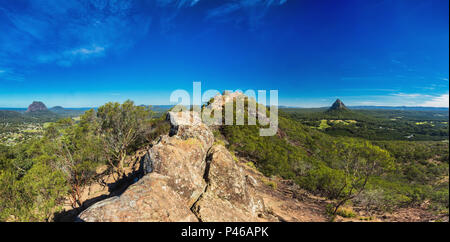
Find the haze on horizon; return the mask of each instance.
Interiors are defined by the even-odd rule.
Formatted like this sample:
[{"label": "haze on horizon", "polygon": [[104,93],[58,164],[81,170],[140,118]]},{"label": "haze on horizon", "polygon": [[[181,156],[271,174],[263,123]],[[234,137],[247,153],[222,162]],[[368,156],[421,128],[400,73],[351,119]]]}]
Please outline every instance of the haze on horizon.
[{"label": "haze on horizon", "polygon": [[160,0],[156,1],[132,0],[115,1],[99,0],[37,1],[22,0],[18,1],[4,1],[0,3],[0,107],[27,107],[33,100],[42,101],[48,106],[81,107],[95,107],[109,101],[134,100],[136,104],[164,105],[169,103],[170,93],[178,88],[192,92],[193,81],[201,81],[203,92],[209,89],[226,90],[279,90],[279,104],[285,106],[322,107],[331,105],[338,97],[348,106],[418,106],[449,107],[449,4],[448,0],[347,1],[239,0],[214,1],[198,0]]}]

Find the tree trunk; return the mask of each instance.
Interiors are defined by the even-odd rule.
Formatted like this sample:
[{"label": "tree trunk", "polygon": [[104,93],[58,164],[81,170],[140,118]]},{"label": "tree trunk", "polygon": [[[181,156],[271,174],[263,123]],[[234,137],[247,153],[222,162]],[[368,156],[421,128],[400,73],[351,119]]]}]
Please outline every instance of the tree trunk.
[{"label": "tree trunk", "polygon": [[125,174],[124,169],[124,164],[126,157],[126,152],[124,152],[121,156],[121,158],[118,165],[118,171],[120,179],[123,178],[124,178]]}]

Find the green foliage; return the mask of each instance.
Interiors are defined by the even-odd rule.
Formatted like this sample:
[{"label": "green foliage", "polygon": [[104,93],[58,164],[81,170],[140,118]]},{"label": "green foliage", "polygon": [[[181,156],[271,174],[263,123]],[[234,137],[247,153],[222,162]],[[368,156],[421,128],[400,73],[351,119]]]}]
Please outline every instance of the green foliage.
[{"label": "green foliage", "polygon": [[[394,141],[385,139],[404,139],[404,133],[414,132],[416,139],[448,139],[448,127],[443,124],[432,126],[424,122],[422,113],[401,112],[408,120],[395,121],[389,120],[395,113],[362,111],[341,113],[343,122],[330,122],[330,118],[336,120],[335,114],[300,113],[296,110],[288,110],[279,117],[279,130],[275,136],[265,137],[259,135],[260,125],[225,125],[214,131],[216,142],[228,146],[229,150],[252,161],[246,164],[261,171],[268,176],[274,175],[293,180],[302,187],[313,193],[344,203],[348,200],[369,210],[391,210],[398,207],[422,205],[426,201],[431,201],[430,208],[440,211],[449,209],[448,188],[449,165],[448,158],[448,142],[434,141]],[[122,104],[109,102],[96,111],[89,110],[77,120],[66,118],[45,125],[42,131],[13,146],[0,145],[0,221],[45,221],[51,219],[53,213],[58,211],[64,198],[71,198],[74,207],[80,206],[82,189],[95,180],[98,165],[108,164],[110,169],[120,174],[128,154],[145,145],[162,134],[168,133],[170,127],[163,114],[157,119],[152,119],[152,113],[148,107],[136,106],[130,100]],[[0,125],[0,132],[9,132],[19,126]],[[328,124],[322,131],[317,129],[324,118]],[[434,115],[427,121],[440,122],[442,118]],[[267,180],[266,184],[276,189],[276,182]],[[349,217],[351,213],[341,213],[338,206],[336,213]],[[245,111],[244,120],[249,121]],[[377,129],[380,125],[387,129]],[[248,109],[248,100],[244,105]]]},{"label": "green foliage", "polygon": [[[323,109],[310,109],[289,108],[280,110],[280,115],[294,119],[308,126],[315,127],[328,134],[335,136],[360,137],[370,140],[419,140],[423,141],[430,140],[448,140],[448,111],[413,111],[391,110],[356,110],[346,111],[340,110],[326,111]],[[331,120],[353,120],[358,121],[353,123],[333,122],[328,122]]]},{"label": "green foliage", "polygon": [[338,198],[340,192],[346,181],[346,178],[344,172],[340,170],[333,169],[323,164],[318,164],[317,166],[309,171],[306,176],[301,177],[297,178],[298,183],[299,183],[305,188],[325,196],[331,199]]},{"label": "green foliage", "polygon": [[1,171],[0,176],[0,207],[0,220],[25,221],[48,221],[52,216],[54,212],[58,211],[58,206],[67,193],[67,189],[65,177],[60,170],[56,170],[49,166],[42,155],[38,155],[32,160],[36,163],[22,176],[14,167],[9,167]]},{"label": "green foliage", "polygon": [[350,208],[342,207],[338,209],[336,213],[338,215],[345,218],[353,218],[357,216],[357,214]]},{"label": "green foliage", "polygon": [[51,167],[41,162],[35,164],[23,178],[21,182],[25,193],[31,201],[29,209],[30,209],[30,217],[25,220],[40,221],[48,221],[56,211],[60,210],[59,205],[63,200],[67,190],[65,175],[59,170],[55,170]]},{"label": "green foliage", "polygon": [[135,106],[133,102],[127,99],[123,104],[115,103],[108,103],[98,108],[97,114],[97,118],[100,136],[107,156],[108,161],[111,167],[115,169],[119,176],[123,176],[124,163],[130,149],[136,149],[137,145],[136,141],[140,141],[139,137],[143,135],[143,131],[150,126],[150,120],[152,113],[150,109],[140,106]]},{"label": "green foliage", "polygon": [[264,184],[270,187],[275,190],[277,189],[277,183],[274,181],[266,179],[264,179],[263,182]]},{"label": "green foliage", "polygon": [[164,134],[168,134],[170,130],[170,125],[169,120],[168,122],[163,115],[159,118],[150,120],[148,124],[147,128],[144,129],[142,135],[140,135],[136,143],[136,147],[149,142],[156,139],[157,138],[161,135]]},{"label": "green foliage", "polygon": [[257,168],[253,162],[250,161],[244,164],[248,165],[247,166],[253,169],[257,169]]},{"label": "green foliage", "polygon": [[[142,145],[149,142],[157,135],[168,132],[169,126],[162,117],[156,120],[151,120],[151,111],[144,107],[136,107],[130,100],[122,104],[110,103],[100,108],[98,113],[93,110],[86,111],[77,121],[70,118],[61,119],[57,121],[46,125],[41,136],[35,136],[23,142],[11,147],[0,145],[0,221],[46,221],[51,220],[54,213],[59,211],[64,200],[70,198],[74,208],[82,205],[81,195],[86,185],[94,182],[97,175],[96,170],[100,165],[110,162],[115,165],[119,164],[126,156],[127,152],[133,151]],[[105,149],[105,145],[110,148],[115,148],[118,152]],[[120,154],[125,156],[116,156]]]},{"label": "green foliage", "polygon": [[50,154],[54,154],[54,158],[50,158],[46,159],[51,162],[54,167],[58,167],[64,174],[70,188],[70,195],[72,202],[74,208],[82,205],[81,195],[83,191],[84,186],[88,185],[94,178],[96,174],[96,168],[100,165],[105,163],[105,156],[102,149],[101,137],[96,134],[95,122],[91,119],[93,116],[93,111],[89,111],[80,118],[80,122],[76,125],[71,118],[61,120],[48,126],[43,141],[48,141],[46,147],[52,150]]},{"label": "green foliage", "polygon": [[[221,127],[220,131],[229,143],[228,148],[241,156],[246,157],[255,162],[256,166],[267,176],[277,175],[287,179],[292,179],[304,188],[314,193],[333,199],[338,203],[350,199],[369,210],[391,210],[397,207],[418,205],[426,200],[431,200],[435,208],[443,208],[448,207],[448,200],[445,196],[448,192],[448,182],[437,186],[438,181],[448,176],[448,144],[443,142],[380,141],[372,142],[362,139],[346,137],[333,137],[301,123],[283,113],[279,118],[279,129],[276,136],[268,137],[261,137],[258,132],[259,126],[237,125]],[[350,127],[371,119],[364,115],[356,115],[352,112],[351,120],[360,120],[348,122],[342,126]],[[317,127],[324,116],[317,116]]]}]

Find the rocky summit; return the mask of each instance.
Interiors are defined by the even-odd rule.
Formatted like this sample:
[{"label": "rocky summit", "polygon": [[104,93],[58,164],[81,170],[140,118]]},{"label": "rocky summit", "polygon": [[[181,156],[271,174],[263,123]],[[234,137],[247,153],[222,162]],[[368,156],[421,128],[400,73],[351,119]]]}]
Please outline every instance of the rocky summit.
[{"label": "rocky summit", "polygon": [[215,144],[213,134],[210,128],[203,123],[197,113],[186,111],[184,112],[169,112],[167,118],[171,124],[171,129],[168,135],[162,135],[151,147],[146,154],[143,168],[145,175],[138,181],[130,186],[119,196],[112,197],[93,205],[78,215],[78,220],[91,222],[96,221],[253,221],[274,221],[274,217],[266,212],[263,199],[256,192],[257,181],[236,164],[232,154],[222,144]]},{"label": "rocky summit", "polygon": [[31,104],[30,104],[26,112],[33,112],[42,111],[46,111],[47,109],[46,105],[42,102],[38,101],[35,101]]},{"label": "rocky summit", "polygon": [[337,99],[333,104],[328,110],[331,111],[340,111],[342,110],[349,111],[349,110],[340,99]]}]

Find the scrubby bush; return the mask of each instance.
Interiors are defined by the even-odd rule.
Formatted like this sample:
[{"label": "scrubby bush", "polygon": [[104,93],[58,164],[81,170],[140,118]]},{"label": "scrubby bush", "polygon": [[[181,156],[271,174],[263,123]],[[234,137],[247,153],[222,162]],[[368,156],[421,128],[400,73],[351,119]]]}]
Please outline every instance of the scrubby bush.
[{"label": "scrubby bush", "polygon": [[114,168],[119,175],[123,175],[123,163],[128,154],[146,143],[150,142],[155,136],[168,131],[169,126],[163,119],[151,120],[151,111],[144,107],[136,106],[129,100],[122,104],[114,103],[109,103],[99,108],[97,113],[93,110],[86,111],[78,121],[68,118],[46,125],[42,137],[37,136],[13,147],[0,146],[0,221],[46,221],[51,220],[54,213],[60,210],[64,200],[70,199],[74,208],[79,207],[83,204],[82,197],[83,190],[86,186],[95,181],[97,175],[96,170],[100,165],[109,164]]}]

